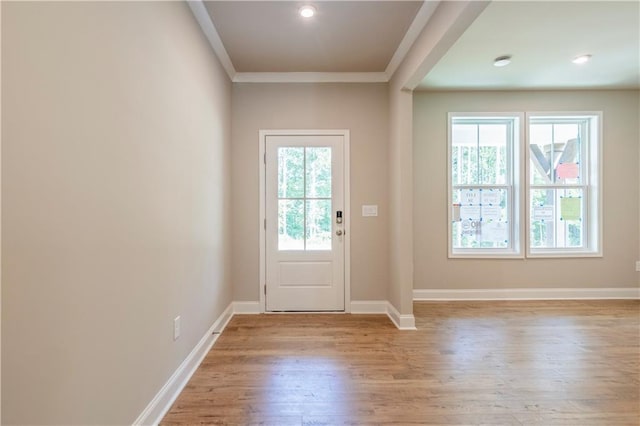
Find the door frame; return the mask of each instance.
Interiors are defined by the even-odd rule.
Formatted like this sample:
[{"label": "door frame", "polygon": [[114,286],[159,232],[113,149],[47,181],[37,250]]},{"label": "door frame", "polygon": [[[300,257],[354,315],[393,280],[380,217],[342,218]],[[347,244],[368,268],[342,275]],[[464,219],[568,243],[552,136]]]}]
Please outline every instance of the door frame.
[{"label": "door frame", "polygon": [[266,130],[260,129],[259,134],[259,210],[259,229],[260,265],[259,293],[260,297],[260,313],[267,313],[265,293],[266,285],[266,230],[264,225],[266,220],[266,136],[295,136],[300,135],[311,136],[342,136],[344,141],[342,154],[344,171],[343,183],[344,187],[344,207],[343,228],[345,232],[344,239],[344,312],[347,313],[351,312],[350,269],[350,211],[350,131],[346,129],[331,130],[273,129]]}]

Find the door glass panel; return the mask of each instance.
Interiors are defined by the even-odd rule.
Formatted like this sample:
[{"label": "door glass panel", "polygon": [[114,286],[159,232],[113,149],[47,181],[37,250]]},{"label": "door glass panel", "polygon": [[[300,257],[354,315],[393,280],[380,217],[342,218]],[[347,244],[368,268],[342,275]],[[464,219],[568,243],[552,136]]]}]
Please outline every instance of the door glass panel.
[{"label": "door glass panel", "polygon": [[331,200],[329,199],[306,200],[306,250],[331,250],[331,233],[332,229]]},{"label": "door glass panel", "polygon": [[331,198],[331,147],[310,147],[306,149],[306,198]]},{"label": "door glass panel", "polygon": [[278,150],[278,198],[300,198],[304,197],[304,147],[280,147]]},{"label": "door glass panel", "polygon": [[278,250],[304,250],[305,245],[304,238],[304,200],[278,200]]},{"label": "door glass panel", "polygon": [[279,147],[278,155],[278,250],[332,250],[332,154],[331,147]]}]

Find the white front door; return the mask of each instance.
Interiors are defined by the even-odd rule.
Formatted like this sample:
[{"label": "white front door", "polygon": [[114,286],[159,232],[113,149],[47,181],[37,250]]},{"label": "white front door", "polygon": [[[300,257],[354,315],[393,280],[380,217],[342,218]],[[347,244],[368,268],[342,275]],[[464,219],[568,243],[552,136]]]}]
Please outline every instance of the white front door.
[{"label": "white front door", "polygon": [[265,142],[265,178],[266,248],[266,311],[343,311],[345,307],[344,276],[345,231],[344,190],[344,135],[265,135]]}]

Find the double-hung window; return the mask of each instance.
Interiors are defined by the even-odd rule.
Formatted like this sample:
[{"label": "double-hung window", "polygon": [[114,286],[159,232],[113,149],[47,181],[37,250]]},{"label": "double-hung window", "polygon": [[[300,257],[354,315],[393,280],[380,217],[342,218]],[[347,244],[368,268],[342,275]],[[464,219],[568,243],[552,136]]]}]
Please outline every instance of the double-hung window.
[{"label": "double-hung window", "polygon": [[601,255],[601,113],[531,113],[527,114],[515,113],[505,114],[449,113],[448,194],[449,257],[522,257],[524,251],[529,256],[580,256]]},{"label": "double-hung window", "polygon": [[528,255],[533,256],[579,256],[600,254],[601,213],[600,208],[600,165],[601,161],[599,124],[601,120],[599,113],[532,113],[527,115],[528,125],[527,145],[528,163],[528,214]]},{"label": "double-hung window", "polygon": [[523,118],[518,114],[480,115],[450,114],[449,175],[449,214],[450,256],[518,256],[521,250],[520,233],[517,219],[520,214],[519,202],[520,196],[519,184],[520,178],[520,124]]}]

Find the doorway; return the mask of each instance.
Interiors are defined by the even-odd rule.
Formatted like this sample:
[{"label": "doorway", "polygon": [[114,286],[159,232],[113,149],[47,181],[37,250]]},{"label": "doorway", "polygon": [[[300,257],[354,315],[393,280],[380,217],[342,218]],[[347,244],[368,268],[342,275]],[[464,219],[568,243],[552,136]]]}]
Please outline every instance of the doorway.
[{"label": "doorway", "polygon": [[348,260],[349,256],[348,183],[348,130],[334,131],[262,131],[260,137],[262,162],[261,173],[261,216],[263,220],[261,238],[261,304],[266,312],[291,311],[345,311],[349,301]]}]

